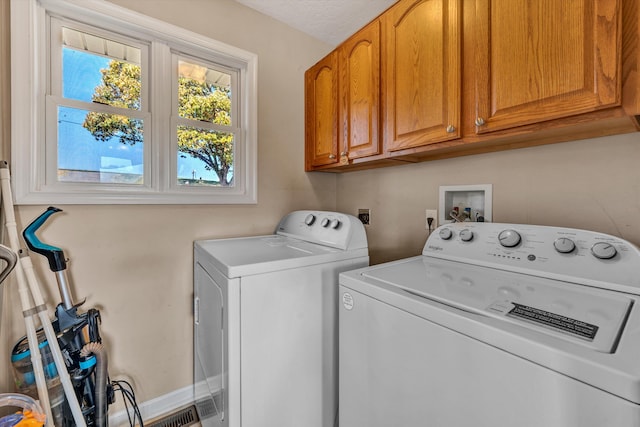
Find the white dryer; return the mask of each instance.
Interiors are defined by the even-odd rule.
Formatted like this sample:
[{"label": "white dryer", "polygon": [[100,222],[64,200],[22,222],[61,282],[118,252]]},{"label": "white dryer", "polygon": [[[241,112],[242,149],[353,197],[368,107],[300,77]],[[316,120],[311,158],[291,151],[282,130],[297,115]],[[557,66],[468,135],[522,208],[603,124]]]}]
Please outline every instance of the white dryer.
[{"label": "white dryer", "polygon": [[334,427],[337,422],[337,319],[338,273],[365,266],[369,263],[366,235],[362,223],[355,217],[339,213],[319,211],[295,211],[283,218],[272,235],[241,238],[196,241],[194,245],[194,391],[197,409],[203,426],[248,427]]},{"label": "white dryer", "polygon": [[461,223],[442,226],[429,237],[420,256],[340,274],[339,379],[340,427],[541,427],[640,427],[640,252],[633,244],[612,236],[580,230],[539,226],[483,223]]}]

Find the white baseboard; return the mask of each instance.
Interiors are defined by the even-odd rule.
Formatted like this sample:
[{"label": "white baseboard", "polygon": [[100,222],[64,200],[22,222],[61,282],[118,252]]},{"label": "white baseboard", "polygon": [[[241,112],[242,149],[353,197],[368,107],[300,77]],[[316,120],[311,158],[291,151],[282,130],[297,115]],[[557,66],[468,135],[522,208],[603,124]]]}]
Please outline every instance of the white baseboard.
[{"label": "white baseboard", "polygon": [[[171,412],[176,409],[192,404],[194,401],[193,384],[142,403],[138,405],[142,417],[144,421],[150,420]],[[123,410],[109,415],[109,427],[129,426],[129,419],[125,410]],[[119,399],[118,394],[115,399]]]}]

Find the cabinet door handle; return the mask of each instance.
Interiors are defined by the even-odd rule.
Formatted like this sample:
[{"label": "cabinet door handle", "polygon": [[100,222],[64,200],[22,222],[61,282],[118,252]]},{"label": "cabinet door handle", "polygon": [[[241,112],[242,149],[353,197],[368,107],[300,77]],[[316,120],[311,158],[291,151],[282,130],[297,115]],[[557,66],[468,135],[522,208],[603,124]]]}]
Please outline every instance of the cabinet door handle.
[{"label": "cabinet door handle", "polygon": [[332,154],[330,154],[329,157],[329,159],[336,159],[336,155]]},{"label": "cabinet door handle", "polygon": [[483,118],[479,117],[477,117],[475,121],[475,125],[478,126],[483,126],[485,124],[485,120]]},{"label": "cabinet door handle", "polygon": [[449,133],[454,133],[456,130],[455,126],[451,125],[448,125],[446,129],[446,132]]}]

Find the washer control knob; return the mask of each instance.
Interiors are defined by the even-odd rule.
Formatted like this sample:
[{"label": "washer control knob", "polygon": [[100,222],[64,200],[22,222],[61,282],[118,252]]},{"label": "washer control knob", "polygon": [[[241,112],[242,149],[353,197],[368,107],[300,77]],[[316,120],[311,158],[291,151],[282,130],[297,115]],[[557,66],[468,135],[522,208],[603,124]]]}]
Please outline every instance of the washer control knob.
[{"label": "washer control knob", "polygon": [[341,224],[340,220],[336,219],[334,219],[330,221],[330,227],[334,229],[335,229],[339,228]]},{"label": "washer control knob", "polygon": [[323,218],[321,222],[321,226],[325,228],[329,226],[330,222],[331,221],[327,218]]},{"label": "washer control knob", "polygon": [[521,242],[521,238],[520,234],[516,231],[512,229],[508,229],[500,232],[498,236],[498,240],[503,247],[511,248],[517,246]]},{"label": "washer control knob", "polygon": [[597,258],[602,259],[610,259],[614,257],[617,253],[617,251],[613,245],[609,243],[605,242],[597,242],[592,246],[591,251],[593,255]]},{"label": "washer control knob", "polygon": [[460,231],[459,235],[461,240],[465,242],[468,242],[472,240],[474,236],[474,232],[468,229],[464,229]]},{"label": "washer control knob", "polygon": [[310,226],[314,223],[316,218],[314,214],[308,214],[305,218],[304,222],[305,222],[306,225]]},{"label": "washer control knob", "polygon": [[570,253],[574,251],[576,247],[575,243],[572,239],[561,237],[563,238],[559,238],[554,241],[554,247],[558,253]]},{"label": "washer control knob", "polygon": [[439,231],[439,235],[441,239],[446,240],[450,240],[453,235],[451,229],[447,228],[443,228]]}]

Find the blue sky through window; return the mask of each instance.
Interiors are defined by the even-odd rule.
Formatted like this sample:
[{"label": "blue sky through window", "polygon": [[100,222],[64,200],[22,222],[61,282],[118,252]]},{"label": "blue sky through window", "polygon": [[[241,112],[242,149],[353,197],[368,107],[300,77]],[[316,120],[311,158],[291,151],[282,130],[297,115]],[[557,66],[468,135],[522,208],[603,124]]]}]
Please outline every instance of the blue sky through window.
[{"label": "blue sky through window", "polygon": [[[132,146],[123,144],[115,137],[107,141],[98,141],[82,125],[88,111],[69,107],[58,107],[58,169],[87,171],[118,170],[141,175],[143,171],[143,145],[139,143]],[[63,97],[91,103],[95,87],[101,84],[102,78],[100,70],[108,67],[110,58],[63,47]],[[202,161],[189,157],[177,159],[178,179],[200,179],[217,181],[217,176],[214,172],[206,170]]]}]

